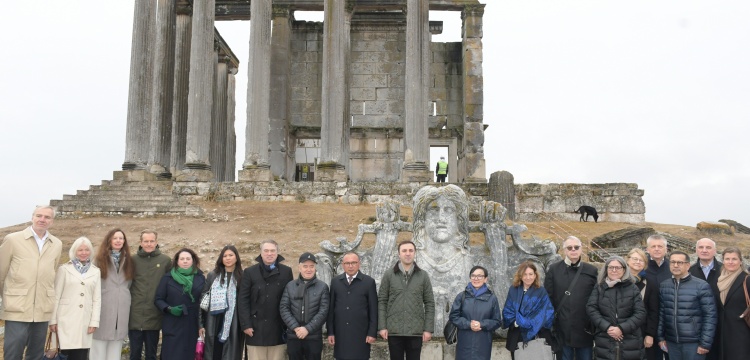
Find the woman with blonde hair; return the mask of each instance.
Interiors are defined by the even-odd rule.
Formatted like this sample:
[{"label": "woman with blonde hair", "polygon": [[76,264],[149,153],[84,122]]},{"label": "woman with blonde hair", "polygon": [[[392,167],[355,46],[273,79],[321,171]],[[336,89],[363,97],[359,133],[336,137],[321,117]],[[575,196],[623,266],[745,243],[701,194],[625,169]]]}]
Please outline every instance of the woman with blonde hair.
[{"label": "woman with blonde hair", "polygon": [[719,360],[735,360],[746,359],[750,353],[750,328],[740,316],[747,307],[744,287],[750,288],[750,280],[747,273],[744,269],[741,251],[735,247],[729,247],[722,252],[723,262],[722,270],[714,289],[714,293],[718,293],[718,301],[716,305],[718,312],[718,322],[717,331],[719,331],[718,344],[714,344],[710,351],[717,351]]},{"label": "woman with blonde hair", "polygon": [[527,260],[520,265],[514,277],[512,286],[509,290],[503,310],[503,328],[508,328],[506,347],[510,352],[513,359],[519,343],[525,344],[537,338],[544,338],[553,351],[557,350],[557,345],[551,333],[554,317],[554,309],[547,292],[542,286],[536,265],[531,261]]},{"label": "woman with blonde hair", "polygon": [[129,315],[131,302],[130,285],[134,276],[134,267],[125,233],[120,229],[113,229],[107,233],[98,249],[97,254],[93,261],[100,270],[101,276],[101,292],[102,308],[99,327],[94,332],[90,358],[100,360],[120,360],[123,342],[128,335]]},{"label": "woman with blonde hair", "polygon": [[634,280],[634,283],[639,290],[645,306],[646,314],[646,320],[641,327],[641,332],[644,337],[643,343],[646,349],[651,348],[654,344],[654,339],[656,336],[658,324],[659,298],[659,287],[657,283],[653,283],[646,281],[645,272],[648,261],[647,253],[639,248],[634,248],[627,255],[627,262],[628,268]]},{"label": "woman with blonde hair", "polygon": [[51,332],[57,333],[62,354],[67,355],[69,360],[87,360],[92,343],[92,335],[99,325],[101,301],[101,283],[100,270],[91,262],[92,244],[86,237],[80,237],[72,245],[69,251],[69,262],[60,266],[57,271],[55,279],[55,301],[49,326]]}]

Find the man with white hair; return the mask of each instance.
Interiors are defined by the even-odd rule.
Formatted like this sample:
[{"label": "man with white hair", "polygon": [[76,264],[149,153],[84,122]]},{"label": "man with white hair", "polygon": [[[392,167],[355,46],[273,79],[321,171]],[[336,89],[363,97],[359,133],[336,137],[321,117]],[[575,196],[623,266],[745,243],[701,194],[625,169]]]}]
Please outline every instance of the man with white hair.
[{"label": "man with white hair", "polygon": [[2,307],[0,307],[0,319],[5,319],[4,358],[10,360],[20,360],[26,349],[26,359],[40,359],[43,355],[48,323],[51,318],[55,299],[55,273],[61,256],[62,244],[60,240],[49,233],[48,229],[52,224],[55,217],[55,209],[49,206],[39,206],[32,212],[32,225],[21,231],[7,235],[0,246],[0,288],[2,292]]},{"label": "man with white hair", "polygon": [[[702,238],[696,242],[696,253],[698,260],[689,269],[689,273],[695,277],[704,280],[711,286],[715,299],[716,303],[720,302],[719,293],[717,285],[718,280],[723,264],[719,261],[715,259],[716,251],[716,243],[712,240],[708,238]],[[717,344],[720,337],[720,328],[717,326],[712,347],[717,350]],[[707,360],[719,359],[718,351],[710,351],[706,356]]]},{"label": "man with white hair", "polygon": [[[670,270],[669,261],[666,260],[666,256],[668,247],[668,243],[665,237],[659,234],[653,234],[647,240],[647,252],[650,259],[647,265],[645,278],[647,283],[654,284],[658,289],[660,283],[672,277]],[[653,337],[647,335],[644,339],[644,345],[646,349],[646,354],[647,360],[656,360],[669,359],[668,354],[660,349]],[[654,320],[653,317],[648,317],[646,327],[652,329],[657,329],[658,325],[658,320]]]}]

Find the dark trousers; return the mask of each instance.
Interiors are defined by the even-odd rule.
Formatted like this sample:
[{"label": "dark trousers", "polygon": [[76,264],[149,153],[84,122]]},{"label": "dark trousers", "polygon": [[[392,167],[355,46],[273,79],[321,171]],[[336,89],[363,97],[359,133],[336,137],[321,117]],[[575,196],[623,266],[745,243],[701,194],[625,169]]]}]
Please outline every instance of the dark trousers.
[{"label": "dark trousers", "polygon": [[323,346],[322,340],[319,338],[307,340],[293,339],[288,339],[287,344],[287,352],[290,360],[320,360]]},{"label": "dark trousers", "polygon": [[669,358],[668,354],[662,351],[659,346],[656,340],[655,338],[653,346],[645,349],[646,355],[647,360],[669,360]]},{"label": "dark trousers", "polygon": [[88,360],[89,350],[90,349],[68,349],[64,350],[61,350],[61,353],[68,356],[68,360]]},{"label": "dark trousers", "polygon": [[43,355],[48,326],[48,322],[28,322],[6,321],[5,326],[4,343],[3,347],[4,351],[4,359],[13,360],[21,360],[24,353],[24,349],[26,349],[25,360],[32,360],[41,359]]},{"label": "dark trousers", "polygon": [[437,182],[440,183],[445,183],[446,178],[447,174],[437,174]]},{"label": "dark trousers", "polygon": [[156,360],[157,347],[159,339],[159,330],[129,330],[128,335],[130,343],[130,360],[142,360],[142,354],[144,343],[145,345],[145,360]]},{"label": "dark trousers", "polygon": [[388,346],[391,360],[414,360],[418,360],[420,359],[422,344],[422,336],[388,336]]}]

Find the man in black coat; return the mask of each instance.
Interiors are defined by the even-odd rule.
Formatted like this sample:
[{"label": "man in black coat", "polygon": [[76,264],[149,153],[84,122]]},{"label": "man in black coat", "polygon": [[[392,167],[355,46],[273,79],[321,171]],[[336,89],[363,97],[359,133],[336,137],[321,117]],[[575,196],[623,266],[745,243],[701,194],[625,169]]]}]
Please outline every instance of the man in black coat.
[{"label": "man in black coat", "polygon": [[[669,268],[669,261],[665,261],[668,245],[666,238],[658,234],[653,234],[647,240],[647,252],[650,258],[647,265],[645,278],[647,282],[647,286],[655,284],[656,292],[648,292],[652,296],[656,296],[658,302],[658,292],[659,284],[665,280],[670,279],[672,275]],[[646,335],[644,341],[644,345],[646,348],[646,354],[647,360],[669,360],[668,354],[662,351],[652,336]],[[646,327],[655,333],[658,326],[658,318],[649,317],[647,319]]]},{"label": "man in black coat", "polygon": [[[570,236],[563,242],[564,259],[550,266],[545,278],[544,285],[555,309],[554,331],[562,349],[562,360],[592,360],[593,336],[589,317],[586,310],[586,304],[593,289],[596,284],[598,271],[593,265],[581,261],[582,243],[577,237]],[[572,283],[577,273],[580,273],[574,285]]]},{"label": "man in black coat", "polygon": [[370,359],[370,344],[376,341],[378,314],[378,298],[375,280],[359,271],[360,259],[356,253],[351,252],[344,255],[342,261],[345,273],[334,277],[331,282],[330,293],[330,309],[327,324],[329,344],[334,345],[334,357],[341,360]]},{"label": "man in black coat", "polygon": [[[716,304],[720,302],[719,292],[716,285],[722,269],[722,263],[715,259],[716,251],[716,243],[712,240],[708,238],[702,238],[696,242],[696,254],[699,260],[689,268],[689,273],[693,276],[707,282],[711,287],[713,291]],[[720,330],[717,326],[712,347],[712,349],[717,349],[720,337]],[[710,351],[706,356],[706,360],[711,360],[718,359],[719,351]]]},{"label": "man in black coat", "polygon": [[273,240],[263,240],[260,245],[261,255],[256,258],[258,263],[244,270],[237,299],[240,324],[241,328],[246,335],[247,353],[249,358],[256,359],[282,360],[286,358],[286,350],[282,335],[285,331],[279,308],[280,301],[286,284],[293,279],[291,268],[281,264],[284,258],[278,254],[278,244]]}]

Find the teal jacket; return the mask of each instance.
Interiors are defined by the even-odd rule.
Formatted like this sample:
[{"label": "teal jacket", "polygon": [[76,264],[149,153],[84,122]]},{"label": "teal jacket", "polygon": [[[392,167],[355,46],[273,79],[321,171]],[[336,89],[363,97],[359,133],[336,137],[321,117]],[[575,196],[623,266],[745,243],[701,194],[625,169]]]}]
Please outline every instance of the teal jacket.
[{"label": "teal jacket", "polygon": [[393,269],[386,271],[382,279],[378,293],[378,330],[388,329],[389,335],[402,336],[422,336],[423,332],[434,333],[435,311],[435,304],[433,291],[429,276],[426,272],[422,270],[414,263],[412,273],[407,280],[397,263]]}]

